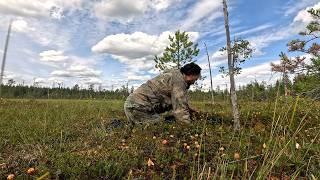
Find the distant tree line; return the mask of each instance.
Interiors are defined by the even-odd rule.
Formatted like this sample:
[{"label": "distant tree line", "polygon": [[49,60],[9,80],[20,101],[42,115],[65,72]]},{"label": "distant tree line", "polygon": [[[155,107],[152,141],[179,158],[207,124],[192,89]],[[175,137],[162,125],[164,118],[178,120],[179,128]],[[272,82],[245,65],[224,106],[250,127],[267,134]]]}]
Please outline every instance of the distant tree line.
[{"label": "distant tree line", "polygon": [[89,86],[89,89],[80,89],[78,85],[73,86],[72,88],[66,87],[67,88],[61,87],[52,88],[48,87],[28,86],[9,84],[13,80],[9,80],[7,85],[2,85],[2,98],[25,98],[48,99],[125,99],[128,95],[133,89],[129,90],[128,88],[124,86],[118,89],[112,90],[105,90],[99,89],[98,91],[94,90],[93,86]]},{"label": "distant tree line", "polygon": [[[49,87],[29,86],[17,85],[13,84],[14,80],[10,79],[7,83],[2,85],[2,98],[15,98],[28,99],[32,98],[41,99],[115,99],[124,100],[135,89],[122,86],[121,88],[113,90],[108,90],[102,89],[96,90],[91,86],[87,89],[80,89],[78,85],[76,85],[71,88],[57,87],[53,88]],[[314,98],[320,96],[320,90],[316,91],[319,83],[319,79],[318,76],[300,75],[294,78],[292,82],[288,79],[285,80],[289,82],[284,83],[280,79],[273,85],[268,85],[264,82],[260,83],[256,81],[250,83],[246,85],[237,87],[237,93],[239,100],[252,101],[263,101],[275,98],[279,90],[279,95],[285,96],[289,89],[291,96],[298,96]],[[204,92],[200,87],[195,90],[189,92],[190,100],[203,101],[210,102],[211,96],[211,92]],[[230,96],[229,89],[223,89],[218,86],[213,93],[216,101],[221,101],[230,102]]]}]

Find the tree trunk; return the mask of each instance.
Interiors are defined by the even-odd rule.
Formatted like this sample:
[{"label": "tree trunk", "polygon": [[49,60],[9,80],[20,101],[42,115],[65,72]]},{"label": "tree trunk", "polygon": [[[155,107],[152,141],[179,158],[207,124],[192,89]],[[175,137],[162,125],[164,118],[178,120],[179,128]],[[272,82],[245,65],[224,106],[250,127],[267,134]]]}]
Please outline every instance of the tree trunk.
[{"label": "tree trunk", "polygon": [[10,35],[11,31],[12,22],[10,19],[10,21],[7,34],[6,38],[4,51],[3,54],[2,64],[1,68],[0,83],[0,98],[1,96],[2,91],[1,90],[2,84],[4,73],[6,58],[8,48],[9,44]]},{"label": "tree trunk", "polygon": [[234,68],[234,61],[232,57],[231,47],[230,32],[229,30],[228,13],[226,0],[223,0],[223,5],[224,17],[226,33],[227,43],[228,62],[229,71],[230,83],[230,94],[232,107],[234,126],[234,130],[236,131],[240,130],[239,112],[238,108],[236,91],[235,90]]},{"label": "tree trunk", "polygon": [[254,85],[252,85],[251,92],[252,90],[252,94],[251,97],[252,95],[251,100],[253,103],[254,99]]},{"label": "tree trunk", "polygon": [[284,91],[285,97],[287,97],[289,93],[288,92],[288,74],[286,69],[286,65],[284,62],[283,77]]},{"label": "tree trunk", "polygon": [[177,43],[178,49],[177,47],[178,51],[178,55],[177,53],[178,58],[177,56],[178,65],[178,69],[180,69],[180,32],[179,35],[177,37]]},{"label": "tree trunk", "polygon": [[204,43],[206,50],[208,62],[210,75],[211,90],[211,104],[214,105],[214,100],[213,87],[212,74],[211,69],[211,65],[209,55],[207,48],[206,43]]},{"label": "tree trunk", "polygon": [[289,93],[288,92],[288,83],[286,73],[283,73],[283,77],[284,91],[284,96],[287,97]]}]

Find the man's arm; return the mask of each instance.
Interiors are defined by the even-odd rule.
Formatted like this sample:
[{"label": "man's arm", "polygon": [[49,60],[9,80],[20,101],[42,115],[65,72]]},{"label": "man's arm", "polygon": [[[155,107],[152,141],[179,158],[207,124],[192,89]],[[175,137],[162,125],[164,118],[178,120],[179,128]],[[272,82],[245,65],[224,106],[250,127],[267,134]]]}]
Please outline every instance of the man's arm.
[{"label": "man's arm", "polygon": [[198,110],[194,108],[192,108],[188,103],[188,108],[190,113],[198,113]]},{"label": "man's arm", "polygon": [[190,111],[188,103],[187,92],[187,91],[183,84],[179,83],[174,83],[173,86],[171,97],[172,102],[173,112],[174,115],[177,120],[188,124],[191,122],[190,115]]}]

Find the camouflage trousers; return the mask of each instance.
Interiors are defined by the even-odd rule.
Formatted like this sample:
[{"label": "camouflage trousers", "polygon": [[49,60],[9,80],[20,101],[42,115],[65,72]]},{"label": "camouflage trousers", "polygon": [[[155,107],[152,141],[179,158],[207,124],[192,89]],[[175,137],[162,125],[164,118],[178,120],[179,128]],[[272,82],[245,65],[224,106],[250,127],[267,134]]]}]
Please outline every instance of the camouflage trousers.
[{"label": "camouflage trousers", "polygon": [[134,125],[136,124],[149,125],[154,124],[160,121],[161,119],[161,118],[160,114],[154,112],[151,108],[147,108],[134,103],[135,102],[130,101],[130,98],[128,98],[125,102],[124,107],[124,111],[127,118],[130,124]]}]

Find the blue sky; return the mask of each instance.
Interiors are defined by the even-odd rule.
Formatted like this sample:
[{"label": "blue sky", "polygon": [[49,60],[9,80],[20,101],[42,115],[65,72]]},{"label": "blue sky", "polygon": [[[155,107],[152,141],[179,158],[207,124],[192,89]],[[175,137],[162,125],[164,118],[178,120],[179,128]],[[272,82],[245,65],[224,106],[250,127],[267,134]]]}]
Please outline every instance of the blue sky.
[{"label": "blue sky", "polygon": [[[87,88],[90,83],[106,89],[117,88],[129,82],[129,86],[136,86],[157,75],[158,71],[154,68],[153,55],[160,55],[168,44],[168,35],[179,29],[188,32],[191,39],[199,44],[200,54],[196,59],[203,69],[203,75],[208,76],[208,69],[204,43],[208,45],[209,54],[213,65],[213,79],[214,85],[223,87],[228,83],[228,79],[221,76],[218,71],[218,67],[226,63],[226,56],[218,50],[225,45],[225,34],[222,7],[222,2],[218,0],[108,0],[87,1],[83,0],[0,0],[0,52],[2,56],[7,27],[11,18],[13,22],[13,29],[8,54],[5,75],[5,81],[12,78],[18,83],[32,84],[36,82],[39,86],[52,86],[61,83],[70,87],[78,83],[83,88]],[[278,62],[278,56],[281,51],[287,52],[286,44],[292,39],[297,38],[298,32],[302,31],[310,19],[305,10],[312,7],[320,8],[320,0],[271,0],[267,1],[247,0],[228,0],[231,34],[232,38],[243,38],[249,40],[254,49],[253,57],[244,64],[242,74],[237,76],[237,85],[243,85],[255,80],[273,83],[278,77],[270,72],[270,62]],[[210,84],[207,77],[202,83],[205,89]]]}]

